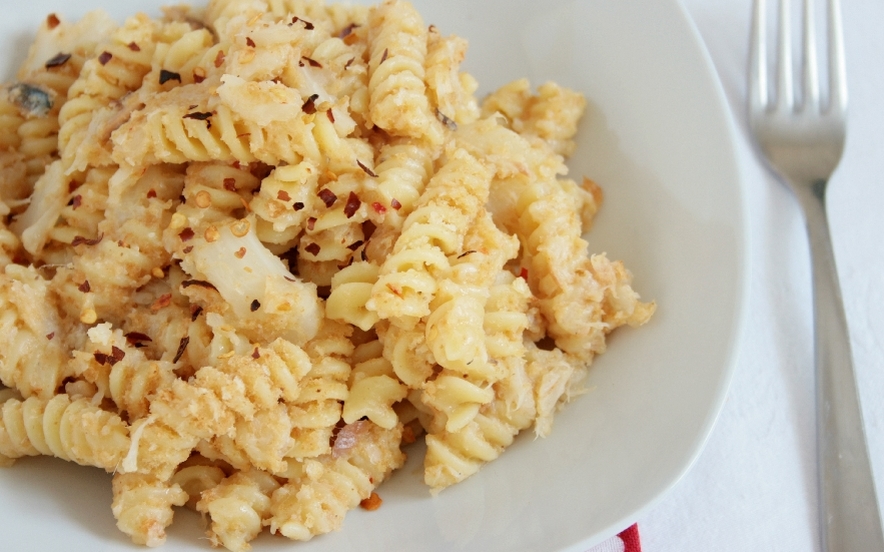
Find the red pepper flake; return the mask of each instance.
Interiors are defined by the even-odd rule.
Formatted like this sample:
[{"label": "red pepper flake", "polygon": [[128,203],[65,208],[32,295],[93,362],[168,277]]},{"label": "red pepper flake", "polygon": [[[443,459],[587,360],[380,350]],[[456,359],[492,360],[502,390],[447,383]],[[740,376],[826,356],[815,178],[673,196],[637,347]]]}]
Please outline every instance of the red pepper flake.
[{"label": "red pepper flake", "polygon": [[128,344],[133,347],[138,348],[144,347],[145,342],[151,342],[152,340],[149,336],[143,333],[139,332],[130,332],[124,335]]},{"label": "red pepper flake", "polygon": [[188,241],[192,239],[195,235],[195,231],[191,228],[187,227],[179,233],[179,238],[183,241]]},{"label": "red pepper flake", "polygon": [[312,243],[305,247],[306,251],[314,256],[318,256],[321,250],[321,246],[316,243]]},{"label": "red pepper flake", "polygon": [[219,50],[214,61],[214,65],[216,68],[220,68],[223,64],[225,60],[225,55],[223,51]]},{"label": "red pepper flake", "polygon": [[365,173],[371,177],[377,177],[378,175],[371,170],[367,166],[357,159],[357,164]]},{"label": "red pepper flake", "polygon": [[108,360],[111,365],[113,365],[123,360],[126,353],[121,349],[115,346],[112,346],[112,353]]},{"label": "red pepper flake", "polygon": [[73,197],[72,198],[69,204],[72,208],[74,211],[82,205],[82,197],[79,193]]},{"label": "red pepper flake", "polygon": [[225,190],[233,192],[237,191],[235,178],[230,177],[223,180],[223,186]]},{"label": "red pepper flake", "polygon": [[321,63],[311,58],[306,56],[302,56],[302,59],[306,61],[311,67],[318,68],[322,68],[322,67]]},{"label": "red pepper flake", "polygon": [[259,301],[256,299],[251,302],[250,307],[251,312],[255,312],[259,309],[261,305]]},{"label": "red pepper flake", "polygon": [[155,189],[149,189],[147,193],[147,197],[148,199],[152,199],[157,197],[157,193]]},{"label": "red pepper flake", "polygon": [[253,351],[252,354],[252,358],[256,360],[260,358],[261,355],[260,354],[259,348],[256,346]]},{"label": "red pepper flake", "polygon": [[140,46],[136,43],[134,41],[132,42],[131,42],[127,45],[130,50],[134,52],[140,52],[141,50]]},{"label": "red pepper flake", "polygon": [[302,106],[302,111],[309,115],[315,114],[316,110],[315,101],[319,98],[319,94],[313,94],[306,100]]},{"label": "red pepper flake", "polygon": [[98,56],[98,60],[101,65],[106,65],[113,57],[113,56],[110,52],[104,51],[103,53]]},{"label": "red pepper flake", "polygon": [[359,27],[359,25],[352,23],[346,27],[338,34],[338,38],[343,39],[352,34],[355,29]]},{"label": "red pepper flake", "polygon": [[62,66],[69,61],[72,56],[71,54],[59,52],[45,63],[45,68],[49,69]]},{"label": "red pepper flake", "polygon": [[192,112],[194,113],[189,113],[183,116],[184,119],[191,119],[205,121],[207,129],[211,128],[212,124],[210,119],[214,113],[211,112]]},{"label": "red pepper flake", "polygon": [[309,217],[307,221],[307,230],[309,231],[313,231],[317,220],[315,217]]},{"label": "red pepper flake", "polygon": [[103,233],[97,237],[93,239],[88,239],[82,236],[76,236],[72,241],[71,245],[75,247],[79,245],[83,245],[92,246],[96,245],[102,241],[103,237]]},{"label": "red pepper flake", "polygon": [[246,37],[246,42],[247,46],[254,48],[256,45],[252,38],[250,37]]},{"label": "red pepper flake", "polygon": [[290,25],[293,25],[300,21],[304,24],[306,29],[309,30],[313,30],[315,27],[312,23],[306,20],[302,19],[298,17],[293,17],[292,21]]},{"label": "red pepper flake", "polygon": [[332,109],[328,109],[326,112],[327,117],[332,124],[336,123],[335,122],[335,117]]},{"label": "red pepper flake", "polygon": [[382,215],[386,213],[387,209],[379,202],[372,202],[372,207],[377,214],[381,214]]},{"label": "red pepper flake", "polygon": [[182,79],[180,74],[175,72],[169,71],[161,68],[159,78],[159,84],[164,84],[169,81],[175,80],[181,83]]},{"label": "red pepper flake", "polygon": [[88,281],[89,280],[84,280],[84,282],[78,286],[78,290],[83,293],[88,293],[91,291],[91,287]]},{"label": "red pepper flake", "polygon": [[435,112],[437,119],[443,123],[448,129],[452,131],[456,131],[458,127],[457,126],[456,122],[444,114],[437,108],[436,108]]},{"label": "red pepper flake", "polygon": [[528,269],[524,267],[522,267],[520,271],[519,277],[527,281],[529,273],[528,274]]},{"label": "red pepper flake", "polygon": [[355,193],[351,191],[348,197],[347,202],[344,209],[344,213],[348,219],[353,217],[361,205],[361,201]]},{"label": "red pepper flake", "polygon": [[203,307],[198,305],[191,305],[191,318],[192,322],[196,321],[196,320],[202,312],[203,311]]},{"label": "red pepper flake", "polygon": [[101,365],[104,365],[108,363],[109,356],[107,354],[95,351],[93,354],[94,359]]},{"label": "red pepper flake", "polygon": [[239,248],[233,255],[239,259],[240,259],[244,258],[247,253],[247,249],[244,247]]},{"label": "red pepper flake", "polygon": [[384,63],[388,58],[389,53],[388,49],[385,48],[384,53],[383,51],[382,57],[379,63],[379,65]]},{"label": "red pepper flake", "polygon": [[350,68],[351,65],[355,62],[355,58],[350,58],[347,62],[344,67],[345,70]]},{"label": "red pepper flake", "polygon": [[54,338],[55,334],[55,332],[52,332],[46,335],[47,340],[51,340]]},{"label": "red pepper flake", "polygon": [[175,356],[173,360],[173,364],[177,363],[182,357],[188,345],[190,340],[189,336],[185,336],[181,338],[181,339]]},{"label": "red pepper flake", "polygon": [[401,209],[402,205],[401,204],[396,198],[392,198],[391,201],[391,207],[395,210],[397,211]]},{"label": "red pepper flake", "polygon": [[336,202],[338,198],[332,191],[327,188],[322,188],[317,194],[322,201],[323,201],[327,208],[331,208]]},{"label": "red pepper flake", "polygon": [[47,17],[46,22],[47,26],[50,30],[56,28],[61,22],[57,15],[54,13],[50,13]]},{"label": "red pepper flake", "polygon": [[205,288],[210,289],[217,289],[214,285],[207,281],[201,280],[192,279],[188,279],[181,282],[181,288],[185,289],[192,286],[196,286]]},{"label": "red pepper flake", "polygon": [[184,248],[183,251],[184,254],[188,254],[192,251],[194,247],[192,246],[188,246]]},{"label": "red pepper flake", "polygon": [[150,307],[151,312],[156,313],[168,306],[171,305],[172,295],[170,294],[163,294],[152,303]]},{"label": "red pepper flake", "polygon": [[277,194],[277,199],[281,201],[285,201],[286,202],[291,201],[291,197],[288,193],[288,192],[284,190],[280,190]]}]

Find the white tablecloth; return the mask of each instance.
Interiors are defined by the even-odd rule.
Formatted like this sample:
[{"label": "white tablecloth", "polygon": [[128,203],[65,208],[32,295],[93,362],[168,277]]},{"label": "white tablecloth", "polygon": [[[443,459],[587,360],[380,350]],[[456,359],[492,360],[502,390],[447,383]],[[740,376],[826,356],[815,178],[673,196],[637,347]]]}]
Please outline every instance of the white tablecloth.
[{"label": "white tablecloth", "polygon": [[[738,124],[739,154],[746,171],[749,209],[750,317],[739,352],[737,368],[725,406],[703,452],[688,474],[660,501],[638,518],[643,552],[775,551],[819,551],[817,509],[811,298],[809,256],[801,213],[790,192],[763,170],[750,145],[745,118],[746,76],[751,18],[751,0],[683,0],[707,46]],[[851,114],[844,158],[830,185],[828,201],[831,230],[849,326],[871,457],[879,496],[884,497],[884,243],[884,30],[884,3],[879,0],[844,0],[843,6]]]}]

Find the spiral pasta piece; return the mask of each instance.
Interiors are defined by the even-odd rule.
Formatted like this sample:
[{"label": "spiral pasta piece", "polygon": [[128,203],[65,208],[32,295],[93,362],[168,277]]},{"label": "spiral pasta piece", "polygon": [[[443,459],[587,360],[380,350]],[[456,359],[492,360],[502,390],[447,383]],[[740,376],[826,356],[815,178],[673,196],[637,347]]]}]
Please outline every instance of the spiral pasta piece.
[{"label": "spiral pasta piece", "polygon": [[134,543],[154,547],[162,545],[166,539],[165,529],[173,522],[173,506],[181,506],[187,501],[187,495],[178,485],[165,482],[150,475],[115,473],[112,481],[113,495],[112,510],[118,528],[130,537]]},{"label": "spiral pasta piece", "polygon": [[82,465],[102,468],[109,472],[117,469],[130,446],[128,428],[123,420],[112,412],[104,411],[84,398],[72,400],[67,394],[58,394],[47,400],[33,396],[23,400],[10,399],[3,403],[2,420],[4,431],[1,435],[6,437],[0,448],[0,455],[10,459],[41,454],[52,456]]},{"label": "spiral pasta piece", "polygon": [[396,242],[392,255],[381,267],[379,278],[373,289],[368,308],[377,312],[383,320],[395,316],[421,317],[429,314],[429,305],[437,291],[437,280],[446,277],[450,264],[446,256],[460,253],[466,231],[488,197],[489,176],[486,168],[464,150],[455,150],[446,163],[431,179],[423,196],[413,212],[405,220],[402,233]]},{"label": "spiral pasta piece", "polygon": [[376,186],[371,188],[368,197],[373,207],[371,212],[378,223],[400,230],[404,220],[414,209],[434,170],[433,163],[435,156],[433,149],[409,139],[397,139],[382,147],[375,170],[378,176]]},{"label": "spiral pasta piece", "polygon": [[408,390],[397,378],[391,363],[383,357],[383,344],[376,340],[359,346],[353,357],[359,357],[360,361],[354,364],[351,376],[350,391],[344,403],[342,418],[346,424],[366,418],[383,429],[393,429],[399,422],[399,418],[393,406],[407,397]]},{"label": "spiral pasta piece", "polygon": [[256,537],[261,532],[269,514],[272,493],[281,486],[270,474],[256,470],[238,472],[215,486],[205,491],[197,505],[197,510],[209,516],[211,523],[207,531],[210,542],[215,546],[223,546],[233,552],[242,552],[250,549],[248,542]]},{"label": "spiral pasta piece", "polygon": [[370,71],[369,84],[371,122],[393,135],[424,139],[433,144],[441,144],[444,134],[443,126],[431,111],[426,90],[424,66],[427,48],[427,31],[419,14],[409,3],[398,0],[387,0],[374,7],[369,14]]},{"label": "spiral pasta piece", "polygon": [[603,255],[588,256],[588,246],[581,236],[581,220],[572,203],[567,203],[567,195],[556,181],[538,183],[525,189],[519,200],[526,214],[520,220],[521,234],[529,264],[528,280],[538,297],[540,309],[549,323],[548,333],[564,351],[576,355],[586,361],[605,350],[605,335],[618,326],[625,324],[637,326],[648,320],[654,309],[653,303],[642,303],[630,286],[631,276],[621,263],[612,263]]},{"label": "spiral pasta piece", "polygon": [[371,492],[395,469],[403,465],[405,457],[398,449],[402,433],[401,425],[389,430],[385,430],[368,421],[360,421],[343,427],[337,434],[332,452],[318,459],[305,461],[293,468],[295,472],[286,484],[274,492],[271,498],[269,525],[271,532],[281,534],[293,540],[306,541],[317,535],[337,530],[341,527],[345,514],[370,496]]},{"label": "spiral pasta piece", "polygon": [[62,159],[66,168],[82,171],[88,166],[103,166],[111,164],[108,138],[111,132],[127,115],[132,108],[132,103],[119,102],[129,93],[139,88],[145,76],[151,69],[151,62],[156,45],[154,36],[158,29],[158,23],[143,14],[128,19],[124,24],[112,34],[108,41],[96,47],[94,56],[85,63],[78,79],[70,87],[68,100],[59,113],[58,147],[62,154]]}]

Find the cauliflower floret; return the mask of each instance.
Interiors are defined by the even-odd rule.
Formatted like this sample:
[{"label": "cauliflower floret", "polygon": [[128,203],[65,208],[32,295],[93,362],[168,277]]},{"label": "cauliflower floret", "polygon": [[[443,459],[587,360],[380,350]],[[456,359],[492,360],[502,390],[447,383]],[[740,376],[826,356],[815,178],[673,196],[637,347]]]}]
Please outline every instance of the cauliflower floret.
[{"label": "cauliflower floret", "polygon": [[269,342],[279,337],[300,345],[315,336],[324,313],[315,284],[302,281],[291,274],[283,262],[262,244],[257,237],[255,219],[250,217],[223,224],[208,226],[203,236],[195,237],[188,242],[188,251],[182,261],[182,268],[195,279],[206,281],[213,285],[228,304],[244,332],[263,342]]}]

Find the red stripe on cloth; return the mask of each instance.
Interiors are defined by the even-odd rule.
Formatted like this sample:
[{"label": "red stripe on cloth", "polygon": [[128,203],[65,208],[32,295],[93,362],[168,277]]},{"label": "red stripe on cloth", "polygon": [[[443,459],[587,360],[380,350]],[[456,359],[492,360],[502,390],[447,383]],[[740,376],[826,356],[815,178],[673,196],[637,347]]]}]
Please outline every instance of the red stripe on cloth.
[{"label": "red stripe on cloth", "polygon": [[641,552],[641,546],[638,528],[635,524],[616,535],[586,551],[588,552]]},{"label": "red stripe on cloth", "polygon": [[618,536],[624,543],[625,547],[624,552],[641,552],[641,546],[639,533],[637,525],[634,524],[619,534]]}]

